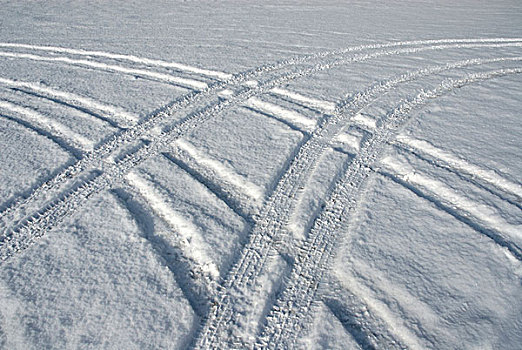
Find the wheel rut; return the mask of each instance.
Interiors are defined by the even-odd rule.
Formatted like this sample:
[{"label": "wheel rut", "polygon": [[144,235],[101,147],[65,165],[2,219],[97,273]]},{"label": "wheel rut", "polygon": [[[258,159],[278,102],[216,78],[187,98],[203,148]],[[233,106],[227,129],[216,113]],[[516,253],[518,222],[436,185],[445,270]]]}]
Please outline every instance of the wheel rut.
[{"label": "wheel rut", "polygon": [[[42,212],[42,204],[34,214],[21,214],[22,218],[17,218],[15,214],[26,213],[28,208],[42,201],[45,207],[55,208],[65,205],[62,198],[73,198],[78,196],[67,189],[77,178],[78,174],[95,170],[104,172],[104,176],[100,176],[96,182],[104,182],[105,186],[84,183],[78,187],[89,193],[88,197],[122,178],[122,173],[158,152],[169,143],[202,124],[211,117],[226,109],[244,102],[250,98],[261,94],[292,80],[349,63],[360,62],[383,56],[405,54],[433,50],[441,50],[449,48],[467,48],[486,47],[521,46],[520,42],[513,40],[505,42],[501,39],[499,43],[495,43],[447,44],[435,46],[406,48],[395,50],[383,50],[372,53],[334,59],[296,70],[291,68],[301,63],[320,59],[331,54],[318,54],[308,58],[291,60],[270,66],[263,67],[243,74],[239,74],[230,81],[218,84],[200,93],[196,92],[188,94],[132,128],[122,131],[55,177],[36,189],[29,197],[8,208],[0,217],[5,229],[1,232],[0,261],[10,257],[13,251],[24,249],[45,231],[56,225],[64,217],[75,211],[80,205],[67,204],[70,210],[61,210],[59,215]],[[251,77],[272,73],[276,76],[257,86],[247,87],[238,94],[227,99],[212,104],[183,118],[181,122],[149,136],[150,140],[131,156],[115,164],[111,164],[107,160],[108,156],[120,147],[144,136],[183,107],[190,107],[206,97],[214,97],[223,87],[250,81]],[[349,52],[368,49],[371,45],[348,50]],[[394,43],[389,46],[403,46],[407,43]],[[278,71],[285,68],[289,71],[277,75]],[[111,180],[108,176],[115,173],[120,173]],[[88,191],[89,187],[96,191]]]},{"label": "wheel rut", "polygon": [[241,254],[223,283],[223,289],[216,295],[214,306],[206,320],[195,344],[199,348],[229,346],[236,340],[228,338],[229,330],[237,323],[234,317],[240,317],[234,310],[234,305],[241,305],[243,299],[247,298],[249,287],[261,272],[268,256],[282,240],[286,232],[285,228],[289,218],[294,209],[301,190],[306,184],[323,153],[332,140],[351,118],[387,91],[400,84],[447,70],[490,63],[501,62],[506,58],[497,59],[471,59],[440,66],[430,67],[407,73],[395,78],[379,82],[354,96],[340,102],[333,115],[312,132],[309,138],[296,153],[295,157],[288,162],[288,167],[280,179],[274,191],[259,214],[255,219],[255,225]]},{"label": "wheel rut", "polygon": [[435,89],[423,92],[418,95],[413,99],[400,104],[382,120],[372,137],[365,141],[359,153],[341,179],[336,185],[325,205],[323,212],[317,217],[308,237],[299,247],[296,259],[285,289],[279,297],[266,321],[266,326],[258,339],[257,346],[264,348],[292,347],[303,326],[316,295],[319,283],[327,268],[329,259],[334,252],[334,248],[339,233],[356,210],[360,199],[363,195],[362,190],[369,177],[375,173],[375,168],[387,144],[410,119],[409,115],[412,111],[425,105],[431,101],[459,88],[479,82],[512,74],[522,74],[522,68],[515,68],[468,75],[461,79],[445,81]]}]

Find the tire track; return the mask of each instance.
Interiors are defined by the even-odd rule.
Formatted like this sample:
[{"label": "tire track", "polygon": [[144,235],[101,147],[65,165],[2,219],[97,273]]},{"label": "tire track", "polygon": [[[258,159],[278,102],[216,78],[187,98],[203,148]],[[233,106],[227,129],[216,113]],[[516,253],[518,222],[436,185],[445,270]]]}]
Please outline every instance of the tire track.
[{"label": "tire track", "polygon": [[[243,103],[249,98],[266,92],[275,87],[292,80],[349,63],[360,62],[383,56],[405,54],[433,50],[441,50],[449,48],[503,47],[522,46],[522,43],[509,41],[495,44],[455,44],[380,51],[336,60],[297,70],[290,69],[299,61],[290,61],[286,64],[279,64],[238,75],[230,82],[218,84],[202,93],[189,94],[140,123],[134,128],[123,131],[83,158],[56,177],[35,190],[29,199],[22,201],[22,205],[16,205],[17,212],[24,212],[28,203],[39,195],[43,195],[45,205],[32,214],[24,215],[9,226],[5,225],[0,237],[0,260],[5,260],[18,251],[26,248],[46,231],[57,224],[66,216],[73,212],[90,196],[114,184],[129,170],[146,159],[158,153],[169,143],[205,122],[210,118],[224,110]],[[151,140],[143,145],[134,153],[115,163],[106,160],[107,156],[121,145],[130,143],[143,136],[162,120],[173,116],[180,108],[193,106],[205,96],[212,98],[218,89],[247,81],[253,77],[266,74],[266,72],[276,73],[282,68],[289,68],[289,72],[284,72],[257,86],[243,87],[240,93],[225,100],[220,100],[198,111],[190,113],[178,123],[156,134],[148,135]],[[93,172],[99,174],[88,182],[77,183],[78,174]],[[64,183],[76,188],[75,190],[64,189]],[[5,223],[5,214],[1,218]],[[8,213],[13,212],[10,206]],[[77,202],[65,203],[72,200]]]},{"label": "tire track", "polygon": [[65,107],[78,111],[83,118],[89,117],[97,119],[108,125],[114,129],[123,129],[119,124],[110,118],[106,117],[103,115],[89,110],[89,109],[71,104],[71,103],[35,92],[29,90],[17,88],[12,88],[13,91],[23,94],[27,96],[34,97],[40,100],[43,100],[47,102]]},{"label": "tire track", "polygon": [[373,135],[365,141],[356,157],[342,178],[336,185],[329,199],[325,204],[325,209],[316,220],[308,238],[299,248],[295,263],[285,289],[276,302],[267,320],[266,326],[258,340],[258,346],[265,348],[292,348],[296,338],[306,321],[311,304],[315,298],[318,286],[325,271],[339,232],[350,216],[356,210],[359,199],[362,195],[361,189],[374,172],[373,168],[377,163],[386,146],[391,139],[409,120],[409,113],[433,100],[459,88],[479,82],[512,74],[522,74],[522,68],[515,68],[472,74],[457,80],[446,80],[435,89],[420,93],[414,99],[406,101],[398,106],[383,119]]},{"label": "tire track", "polygon": [[382,168],[379,172],[390,179],[413,192],[418,196],[433,203],[439,208],[479,232],[490,238],[499,245],[506,248],[512,253],[514,258],[522,262],[522,251],[521,247],[522,239],[522,226],[509,223],[499,214],[497,210],[490,206],[485,204],[475,202],[466,196],[459,194],[439,180],[434,179],[427,175],[417,170],[414,173],[411,168],[402,161],[390,158],[385,158],[381,163]]},{"label": "tire track", "polygon": [[[66,48],[62,47],[34,45],[17,43],[5,43],[0,43],[0,47],[15,48],[61,53],[91,57],[102,57],[117,60],[125,60],[146,65],[168,68],[173,68],[182,71],[186,71],[206,76],[215,77],[219,78],[225,81],[232,79],[234,75],[228,73],[199,68],[179,63],[139,57],[132,55],[118,54],[100,51]],[[465,38],[461,39],[442,39],[420,40],[395,42],[380,44],[361,45],[332,51],[327,51],[302,57],[295,57],[281,62],[275,65],[285,65],[292,62],[305,62],[315,58],[324,58],[356,51],[360,51],[370,49],[377,49],[406,46],[423,45],[453,44],[462,43],[487,43],[500,42],[507,43],[520,41],[522,38]],[[264,69],[262,67],[257,69]]]},{"label": "tire track", "polygon": [[[14,90],[40,97],[59,104],[74,108],[91,115],[108,123],[115,127],[122,128],[129,127],[139,121],[139,116],[133,113],[128,112],[123,109],[97,101],[91,98],[55,89],[47,86],[40,83],[19,81],[0,77],[0,83]],[[102,114],[107,114],[111,117],[106,117]]]},{"label": "tire track", "polygon": [[99,70],[120,73],[133,76],[138,76],[143,78],[166,83],[185,88],[200,90],[208,89],[208,84],[202,81],[157,72],[134,68],[130,68],[88,60],[80,59],[72,59],[68,57],[50,57],[38,55],[22,53],[4,52],[0,51],[0,57],[23,59],[44,62],[59,63],[63,63],[74,66],[86,67]]},{"label": "tire track", "polygon": [[[76,177],[76,175],[107,156],[121,145],[130,143],[150,130],[162,120],[167,119],[173,115],[176,111],[188,106],[193,105],[206,98],[218,95],[221,90],[246,82],[253,78],[272,72],[329,56],[335,53],[329,52],[286,60],[275,64],[263,66],[246,72],[237,74],[231,80],[209,87],[206,91],[189,93],[146,118],[131,128],[117,133],[94,151],[86,154],[81,160],[67,168],[52,179],[35,188],[28,197],[22,198],[0,213],[0,222],[4,228],[8,226],[7,219],[8,215],[19,212],[41,195],[50,193],[66,181]],[[437,43],[460,43],[457,46],[464,42],[481,43],[492,43],[499,42],[508,45],[520,45],[521,39],[461,39],[457,40],[451,39],[403,42],[360,46],[344,49],[344,53],[384,47],[399,47],[413,45]]]},{"label": "tire track", "polygon": [[334,102],[321,100],[302,95],[295,92],[280,88],[275,88],[270,91],[270,93],[286,100],[309,108],[328,113],[334,112],[336,105]]},{"label": "tire track", "polygon": [[0,43],[0,47],[29,49],[31,50],[53,52],[92,57],[92,56],[112,59],[117,60],[123,60],[146,65],[149,66],[155,66],[174,69],[179,71],[193,73],[214,78],[225,80],[231,79],[234,75],[224,72],[205,69],[175,62],[171,62],[128,55],[112,53],[101,51],[97,51],[78,49],[74,49],[52,46],[43,46],[15,43]]},{"label": "tire track", "polygon": [[248,296],[248,288],[262,270],[268,256],[275,243],[280,241],[285,230],[285,226],[296,204],[296,200],[301,188],[305,185],[321,155],[346,121],[355,115],[385,92],[402,83],[447,70],[469,66],[499,62],[506,60],[522,60],[522,58],[499,58],[497,59],[477,59],[461,61],[451,64],[426,68],[404,74],[396,78],[378,83],[340,103],[333,115],[311,134],[310,138],[303,144],[289,164],[272,194],[255,220],[255,224],[248,241],[236,262],[223,283],[223,287],[215,299],[214,306],[202,327],[195,343],[195,348],[204,348],[211,347],[218,348],[227,342],[227,327],[236,324],[234,306],[241,304],[241,300]]},{"label": "tire track", "polygon": [[[163,261],[171,272],[177,284],[181,290],[184,296],[198,317],[203,317],[208,307],[208,290],[211,285],[208,280],[208,277],[203,275],[201,271],[194,262],[187,258],[184,252],[180,247],[173,244],[172,239],[156,233],[154,219],[156,215],[151,213],[149,204],[140,198],[134,195],[135,190],[128,185],[124,184],[121,188],[112,189],[111,191],[122,207],[130,213],[134,221],[137,225],[143,238],[149,243],[152,249],[159,259]],[[202,278],[206,283],[201,283]]]},{"label": "tire track", "polygon": [[[0,213],[0,222],[5,229],[8,225],[8,216],[14,216],[15,212],[23,211],[25,207],[36,201],[38,197],[55,189],[80,173],[93,164],[100,161],[104,157],[108,158],[110,153],[115,151],[120,146],[132,142],[160,123],[160,121],[173,115],[176,111],[188,106],[195,105],[202,100],[211,98],[215,96],[219,96],[221,91],[232,91],[226,89],[232,86],[240,84],[257,76],[261,76],[266,73],[293,66],[299,63],[314,59],[316,55],[305,58],[291,59],[274,64],[262,66],[242,73],[237,74],[227,81],[211,86],[205,91],[189,93],[152,114],[128,129],[117,133],[110,139],[105,142],[92,152],[87,153],[84,157],[78,156],[80,160],[38,187],[34,188],[29,195],[14,202]],[[108,111],[109,114],[114,111]]]},{"label": "tire track", "polygon": [[245,203],[252,203],[248,201],[262,201],[262,198],[257,199],[240,190],[241,189],[229,182],[222,180],[219,173],[208,167],[202,166],[192,157],[185,151],[171,144],[171,148],[169,152],[164,152],[163,156],[178,167],[182,169],[197,181],[204,185],[206,188],[224,203],[237,215],[247,222],[252,222],[252,213],[256,210],[250,205],[245,205]]},{"label": "tire track", "polygon": [[347,332],[355,339],[362,349],[407,349],[408,347],[389,330],[389,325],[373,310],[367,306],[365,301],[355,293],[346,289],[338,280],[332,280],[320,288],[321,292],[321,301],[341,323]]},{"label": "tire track", "polygon": [[522,210],[522,187],[519,183],[514,182],[490,169],[484,168],[465,160],[448,150],[441,149],[422,139],[416,139],[405,135],[401,135],[394,141],[393,145],[398,148],[404,150],[433,165],[451,172],[471,183],[493,194],[502,200],[506,201]]},{"label": "tire track", "polygon": [[203,234],[200,229],[191,221],[186,219],[177,211],[173,209],[166,195],[156,189],[153,183],[137,172],[130,172],[125,176],[127,182],[148,204],[154,213],[169,225],[178,237],[179,243],[187,258],[195,263],[202,270],[205,275],[209,275],[212,279],[216,279],[219,274],[218,268],[210,256],[211,249],[206,242]]},{"label": "tire track", "polygon": [[51,134],[57,134],[61,138],[65,140],[69,146],[67,150],[71,150],[73,154],[79,150],[86,151],[92,150],[95,144],[93,140],[88,139],[82,135],[72,130],[67,126],[49,116],[42,113],[32,108],[25,107],[9,101],[8,100],[0,99],[0,110],[6,110],[22,117],[17,118],[27,124],[37,124],[39,129],[49,129]]},{"label": "tire track", "polygon": [[[80,159],[82,155],[81,151],[64,140],[60,137],[53,134],[37,125],[30,123],[26,121],[21,118],[14,117],[4,113],[0,112],[0,117],[11,121],[36,134],[49,140],[71,156],[72,156],[72,159]],[[70,164],[71,162],[67,160],[66,164]],[[12,203],[11,200],[8,202]],[[6,207],[10,206],[8,204]]]}]

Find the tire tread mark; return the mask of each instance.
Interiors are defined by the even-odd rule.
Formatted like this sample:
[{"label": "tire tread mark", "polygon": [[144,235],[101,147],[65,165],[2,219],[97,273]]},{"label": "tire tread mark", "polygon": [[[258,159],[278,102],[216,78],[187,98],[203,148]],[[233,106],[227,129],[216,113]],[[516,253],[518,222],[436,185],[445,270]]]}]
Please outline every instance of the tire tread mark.
[{"label": "tire tread mark", "polygon": [[380,94],[400,83],[414,79],[419,76],[437,73],[445,70],[470,65],[501,61],[505,58],[486,60],[477,59],[460,61],[453,64],[431,67],[404,74],[398,78],[380,82],[340,103],[332,116],[318,129],[312,132],[310,139],[305,142],[296,154],[293,160],[288,163],[288,168],[284,173],[271,196],[267,201],[259,216],[255,218],[256,223],[250,235],[249,239],[226,278],[213,306],[194,342],[195,348],[200,348],[225,346],[227,330],[223,327],[235,324],[232,320],[234,316],[234,305],[238,304],[244,292],[260,272],[264,265],[267,256],[275,241],[279,241],[299,193],[302,186],[307,180],[321,154],[335,135],[335,129],[339,123],[348,119],[350,115],[354,115],[367,105]]},{"label": "tire tread mark", "polygon": [[[108,168],[104,174],[91,182],[85,184],[80,192],[68,194],[67,198],[79,198],[76,203],[62,203],[53,205],[53,210],[45,214],[41,214],[37,221],[31,218],[24,226],[18,225],[6,229],[0,236],[4,236],[0,249],[0,261],[4,261],[17,251],[27,248],[37,238],[43,235],[45,231],[57,224],[66,216],[75,211],[86,198],[110,186],[122,178],[124,173],[144,160],[157,153],[170,142],[203,123],[213,115],[219,113],[223,110],[239,104],[253,96],[261,94],[288,81],[312,74],[348,63],[364,61],[376,57],[429,50],[437,50],[449,48],[478,47],[522,46],[522,44],[517,42],[498,44],[466,44],[444,45],[432,47],[409,48],[371,53],[319,64],[309,68],[293,71],[271,79],[259,86],[248,89],[226,100],[222,100],[215,104],[185,118],[180,122],[156,135],[154,142],[147,143],[137,152],[114,165],[104,163],[102,158],[123,143],[132,141],[153,127],[161,117],[168,116],[176,109],[190,104],[201,97],[200,93],[188,94],[181,99],[148,118],[136,128],[125,130],[107,142],[101,147],[83,158],[51,181],[46,182],[46,186],[39,187],[37,192],[44,192],[43,188],[57,187],[67,179],[98,163],[101,168]],[[247,75],[237,75],[236,80],[244,81]],[[216,87],[206,91],[207,95],[216,91]],[[223,83],[215,86],[223,87]],[[255,71],[251,75],[259,74]],[[51,185],[57,181],[58,185]],[[14,236],[15,231],[20,234]]]},{"label": "tire tread mark", "polygon": [[[103,158],[123,144],[131,142],[151,129],[163,119],[167,118],[177,110],[194,104],[204,97],[217,95],[220,90],[227,86],[240,83],[259,75],[311,61],[334,54],[329,52],[302,57],[298,57],[253,69],[236,75],[228,81],[210,86],[207,90],[200,92],[192,92],[169,104],[138,123],[131,128],[117,133],[95,150],[86,154],[82,159],[69,167],[52,179],[47,181],[34,189],[28,197],[22,198],[0,213],[0,222],[4,223],[3,227],[8,227],[7,219],[14,216],[32,201],[37,201],[39,196],[44,196],[87,168],[101,162]],[[433,41],[437,43],[460,43],[453,46],[462,47],[461,42],[476,42],[480,44],[466,44],[470,46],[498,45],[519,46],[522,39],[500,39],[496,40],[492,39],[479,39],[457,40],[449,39]],[[445,49],[448,45],[421,49],[412,48],[395,51],[384,51],[368,55],[361,55],[350,60],[338,60],[336,65],[352,62],[362,61],[384,55],[411,53],[428,49]],[[350,48],[343,51],[346,53],[375,48],[402,46],[425,43],[416,40],[415,42],[401,42],[388,44],[368,45]],[[318,71],[330,68],[330,65],[323,65]],[[500,42],[505,44],[493,44],[493,42]],[[294,73],[294,79],[300,76]],[[432,41],[424,41],[430,44]]]},{"label": "tire tread mark", "polygon": [[385,147],[393,135],[408,122],[410,112],[441,96],[459,88],[478,82],[511,74],[522,74],[522,68],[516,68],[471,74],[462,79],[445,81],[435,89],[422,92],[413,99],[401,103],[390,113],[385,117],[372,137],[362,145],[361,149],[348,171],[338,183],[327,202],[324,210],[316,220],[308,238],[299,249],[291,275],[284,291],[280,296],[267,319],[267,325],[258,339],[257,345],[263,348],[292,347],[303,326],[302,319],[306,316],[311,304],[315,298],[319,284],[326,269],[330,257],[333,253],[339,231],[357,207],[359,198],[363,195],[360,190],[374,172],[373,168],[377,163]]}]

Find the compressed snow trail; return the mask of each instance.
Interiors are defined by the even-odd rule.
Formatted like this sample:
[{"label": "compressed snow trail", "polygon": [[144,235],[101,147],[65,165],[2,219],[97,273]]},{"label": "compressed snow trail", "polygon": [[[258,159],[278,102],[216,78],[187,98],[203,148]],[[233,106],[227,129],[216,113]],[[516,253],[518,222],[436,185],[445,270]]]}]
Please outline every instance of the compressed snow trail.
[{"label": "compressed snow trail", "polygon": [[179,77],[173,75],[156,72],[141,69],[124,67],[117,65],[104,63],[81,59],[72,59],[68,57],[50,57],[38,55],[22,53],[4,52],[0,52],[0,56],[3,57],[23,59],[46,62],[56,62],[86,67],[108,71],[112,71],[129,75],[145,77],[158,81],[198,90],[205,90],[208,86],[206,83],[198,80]]},{"label": "compressed snow trail", "polygon": [[209,169],[216,173],[223,181],[229,183],[254,201],[260,201],[263,199],[264,191],[261,187],[249,181],[244,177],[236,172],[233,168],[221,162],[216,160],[205,154],[189,142],[183,139],[179,139],[174,142],[175,146],[189,155],[193,160],[193,161],[199,165]]},{"label": "compressed snow trail", "polygon": [[[190,94],[179,100],[130,129],[121,132],[98,148],[38,188],[27,198],[6,209],[0,218],[5,223],[0,234],[0,260],[4,261],[20,250],[25,249],[48,230],[60,222],[67,216],[76,211],[91,195],[111,186],[133,167],[152,156],[157,154],[170,143],[224,110],[243,103],[250,98],[266,92],[275,87],[292,80],[349,63],[360,62],[383,56],[406,54],[431,50],[472,48],[521,47],[522,43],[509,41],[498,43],[456,44],[386,50],[339,59],[298,70],[290,69],[298,63],[293,62],[277,64],[269,68],[239,74],[231,81],[215,85],[201,93]],[[225,100],[212,103],[207,107],[195,112],[187,112],[181,121],[159,133],[147,135],[149,140],[131,154],[116,163],[109,161],[111,154],[121,146],[132,142],[144,135],[164,119],[171,118],[175,111],[184,107],[191,107],[204,97],[212,97],[225,86],[241,83],[255,76],[262,75],[268,72],[276,73],[282,68],[288,68],[289,72],[285,72],[269,79],[262,84],[251,88],[244,88],[242,92]],[[28,206],[38,207],[40,201],[39,209],[31,209],[33,214],[26,214]]]},{"label": "compressed snow trail", "polygon": [[[410,165],[402,161],[388,157],[382,160],[384,167],[380,172],[422,197],[436,203],[450,214],[459,218],[465,218],[465,222],[469,224],[492,239],[498,244],[508,248],[515,258],[522,261],[522,226],[509,223],[500,215],[496,209],[488,205],[482,203],[478,203],[465,196],[460,194],[442,182],[435,179],[417,170],[413,170]],[[486,229],[479,228],[484,225]]]},{"label": "compressed snow trail", "polygon": [[[97,110],[103,113],[109,114],[111,120],[114,120],[119,127],[128,127],[134,124],[139,120],[139,116],[133,113],[126,111],[122,108],[106,104],[98,101],[91,98],[52,88],[36,82],[27,82],[9,79],[0,77],[0,83],[12,88],[21,89],[27,89],[33,92],[44,95],[50,100],[69,105],[73,105],[80,108],[80,110],[86,110],[90,111]],[[26,90],[22,90],[21,91],[26,92]]]},{"label": "compressed snow trail", "polygon": [[126,175],[127,182],[136,189],[145,199],[154,211],[165,221],[166,221],[176,234],[181,237],[181,245],[184,247],[183,252],[191,259],[206,273],[215,279],[220,275],[216,265],[209,256],[211,249],[206,242],[200,228],[184,218],[183,216],[172,209],[167,201],[154,187],[154,185],[135,172],[131,172]]},{"label": "compressed snow trail", "polygon": [[302,114],[292,110],[287,109],[275,104],[268,102],[262,100],[258,98],[250,98],[247,102],[247,106],[248,106],[261,113],[265,113],[282,122],[288,125],[293,129],[299,130],[303,130],[309,132],[316,126],[317,120],[312,119]]},{"label": "compressed snow trail", "polygon": [[[56,188],[58,191],[65,182],[69,182],[95,163],[100,162],[105,158],[111,158],[110,153],[115,151],[119,147],[132,142],[140,137],[164,120],[169,118],[178,110],[199,103],[202,99],[213,97],[229,87],[250,81],[249,79],[280,70],[315,60],[321,60],[333,52],[295,58],[253,69],[246,72],[237,74],[230,80],[222,83],[216,84],[201,92],[192,92],[168,105],[158,112],[147,117],[129,129],[115,134],[113,138],[109,139],[92,152],[87,153],[84,157],[59,173],[53,178],[33,189],[26,198],[22,197],[17,201],[15,201],[0,214],[0,222],[2,227],[8,227],[8,220],[15,221],[17,216],[16,212],[27,212],[24,208],[37,201],[39,197],[49,198]],[[449,39],[391,43],[385,44],[364,45],[345,49],[344,52],[353,52],[382,47],[401,47],[409,45],[451,43],[455,43],[449,46],[459,48],[463,45],[475,47],[502,46],[520,46],[522,39],[501,39]],[[405,51],[382,51],[370,56],[364,55],[353,57],[352,61],[344,59],[337,59],[337,65],[365,60],[385,55],[408,53],[413,53],[419,50],[435,50],[447,48],[448,46],[429,46],[422,48],[405,49]],[[327,64],[323,66],[319,70],[328,68]],[[468,42],[480,44],[461,44]],[[154,140],[156,136],[152,135],[150,140]],[[258,87],[256,83],[252,88]],[[190,111],[187,115],[194,113]]]},{"label": "compressed snow trail", "polygon": [[374,130],[377,126],[376,124],[376,120],[362,114],[358,114],[353,117],[353,122],[363,129],[370,132]]},{"label": "compressed snow trail", "polygon": [[42,51],[64,53],[83,56],[94,56],[107,58],[117,60],[124,60],[150,66],[156,66],[166,68],[172,68],[177,70],[225,80],[231,79],[234,75],[224,72],[206,69],[201,68],[175,62],[171,62],[128,55],[112,53],[101,51],[93,51],[52,46],[43,46],[14,43],[0,43],[0,47],[28,49],[38,51]]},{"label": "compressed snow trail", "polygon": [[243,250],[223,283],[223,287],[216,297],[214,307],[205,321],[195,344],[200,348],[213,347],[217,348],[235,340],[227,339],[229,332],[237,323],[233,317],[242,317],[233,311],[236,305],[242,305],[242,300],[248,299],[248,288],[261,272],[275,242],[281,240],[280,236],[284,233],[286,224],[294,208],[299,193],[299,189],[304,187],[322,154],[343,127],[347,121],[387,91],[400,84],[422,77],[452,69],[484,64],[507,61],[521,61],[522,57],[515,58],[477,59],[466,60],[440,66],[434,66],[403,74],[396,78],[380,82],[355,95],[346,101],[341,102],[332,117],[325,120],[320,127],[313,132],[310,137],[299,149],[282,176],[274,191],[257,217],[255,225]]},{"label": "compressed snow trail", "polygon": [[418,139],[405,135],[399,135],[394,143],[412,152],[419,152],[422,154],[426,154],[444,163],[449,167],[476,179],[479,179],[492,185],[502,191],[512,194],[522,201],[522,186],[501,176],[496,172],[492,170],[483,168],[469,162],[446,150],[441,149],[424,140]]},{"label": "compressed snow trail", "polygon": [[295,92],[280,88],[273,88],[270,92],[276,95],[278,95],[291,100],[295,102],[301,103],[305,105],[310,108],[314,108],[326,112],[334,112],[336,105],[334,102],[321,100],[302,95]]},{"label": "compressed snow trail", "polygon": [[390,330],[400,328],[400,332],[408,337],[408,344],[416,344],[417,340],[410,330],[396,322],[396,317],[389,310],[386,305],[375,297],[370,289],[359,283],[351,276],[342,275],[346,283],[341,283],[339,280],[331,278],[319,288],[320,297],[321,301],[341,323],[347,332],[351,334],[355,341],[359,344],[362,349],[405,349],[408,347]]},{"label": "compressed snow trail", "polygon": [[[179,63],[139,57],[132,55],[128,55],[112,53],[96,50],[71,49],[62,47],[34,45],[18,43],[10,43],[2,42],[0,47],[29,49],[30,50],[72,54],[73,55],[92,57],[101,57],[118,60],[125,60],[136,63],[167,68],[173,68],[181,71],[185,71],[211,77],[216,77],[225,81],[234,78],[234,75],[224,72],[199,68]],[[522,38],[473,38],[467,39],[443,39],[421,40],[395,42],[383,44],[362,45],[333,51],[328,51],[303,57],[298,57],[289,59],[278,64],[285,64],[295,62],[304,62],[316,58],[323,58],[335,55],[345,54],[349,52],[358,51],[369,49],[376,49],[394,47],[420,45],[454,44],[461,43],[487,43],[500,42],[507,43],[520,41]],[[263,66],[258,69],[264,69]]]},{"label": "compressed snow trail", "polygon": [[[350,218],[355,210],[362,195],[361,190],[374,171],[372,167],[376,166],[386,146],[395,135],[409,120],[409,115],[411,111],[425,105],[431,101],[456,89],[478,82],[509,75],[522,73],[522,68],[514,68],[491,71],[483,73],[471,74],[461,79],[445,81],[436,88],[419,94],[413,99],[401,104],[385,117],[372,135],[364,141],[360,151],[341,178],[336,184],[321,214],[316,219],[308,237],[297,250],[298,254],[284,290],[279,297],[266,320],[266,325],[257,342],[262,348],[291,348],[303,327],[309,318],[307,313],[315,299],[318,286],[327,267],[329,258],[334,252],[334,248],[339,232]],[[412,348],[416,344],[408,344],[408,338],[399,336],[402,341]]]},{"label": "compressed snow trail", "polygon": [[87,151],[94,149],[94,142],[75,132],[65,125],[48,116],[41,113],[36,110],[18,105],[8,101],[0,100],[0,109],[8,110],[22,116],[22,119],[28,119],[31,123],[35,123],[44,129],[48,128],[55,134],[59,135],[66,140],[71,146]]}]

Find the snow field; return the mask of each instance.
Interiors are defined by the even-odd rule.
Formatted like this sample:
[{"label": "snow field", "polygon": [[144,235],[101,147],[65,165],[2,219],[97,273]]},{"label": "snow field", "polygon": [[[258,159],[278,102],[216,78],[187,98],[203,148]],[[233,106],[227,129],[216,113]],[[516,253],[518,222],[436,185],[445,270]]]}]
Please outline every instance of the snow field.
[{"label": "snow field", "polygon": [[[147,110],[147,103],[128,109],[77,91],[60,89],[60,84],[1,76],[0,112],[8,121],[1,144],[33,142],[49,150],[40,154],[29,144],[25,155],[1,156],[7,162],[35,157],[48,167],[44,176],[29,162],[2,174],[1,190],[9,196],[0,205],[1,301],[8,306],[0,317],[0,345],[8,347],[105,347],[154,348],[169,347],[220,348],[405,348],[496,347],[504,342],[514,349],[520,336],[517,287],[520,276],[520,173],[486,153],[485,162],[453,145],[456,132],[437,137],[452,125],[440,118],[438,128],[421,127],[448,106],[468,115],[481,107],[460,109],[458,99],[478,90],[483,99],[499,83],[503,92],[504,114],[514,136],[504,140],[496,134],[487,143],[500,142],[497,153],[517,148],[516,93],[520,78],[520,39],[481,38],[404,41],[365,45],[298,56],[236,74],[169,61],[103,51],[3,42],[2,58],[56,65],[102,77],[109,72],[121,78],[145,80],[143,87],[158,85],[176,91],[176,99]],[[92,139],[87,127],[76,131],[60,120],[61,108],[76,110],[74,120],[93,118],[107,130],[102,138]],[[8,99],[11,94],[32,94],[31,105]],[[7,180],[26,168],[31,170],[24,180]],[[61,106],[44,113],[47,104]],[[463,116],[455,125],[467,125]]]}]

